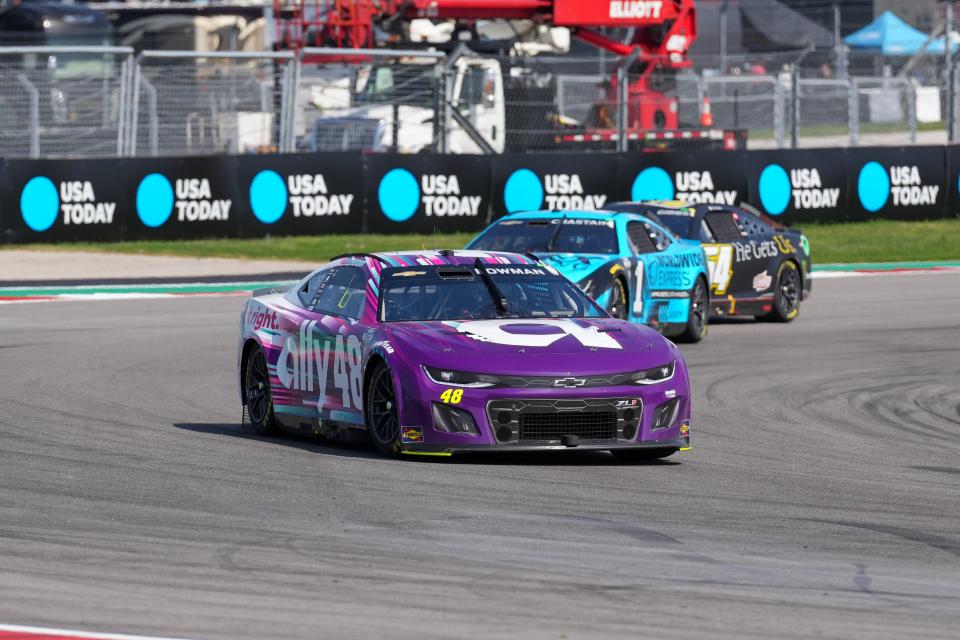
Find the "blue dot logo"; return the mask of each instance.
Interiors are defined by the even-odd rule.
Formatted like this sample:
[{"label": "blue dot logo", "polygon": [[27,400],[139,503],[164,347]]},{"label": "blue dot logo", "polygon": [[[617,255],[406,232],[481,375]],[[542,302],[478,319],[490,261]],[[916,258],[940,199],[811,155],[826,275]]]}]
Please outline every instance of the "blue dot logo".
[{"label": "blue dot logo", "polygon": [[539,178],[533,171],[524,168],[514,171],[507,180],[504,189],[504,203],[508,213],[523,211],[536,211],[541,208],[544,196],[543,187]]},{"label": "blue dot logo", "polygon": [[858,179],[858,196],[863,207],[870,212],[876,212],[884,207],[890,194],[890,179],[884,167],[876,161],[871,161],[864,165],[860,171]]},{"label": "blue dot logo", "polygon": [[381,211],[390,220],[396,222],[404,222],[414,215],[420,203],[420,190],[416,179],[410,171],[400,168],[395,168],[386,173],[381,180],[378,190],[378,199]]},{"label": "blue dot logo", "polygon": [[30,179],[23,188],[20,200],[20,207],[23,220],[30,229],[37,232],[43,232],[50,228],[55,222],[59,208],[60,202],[56,186],[49,178],[42,176],[37,176]]},{"label": "blue dot logo", "polygon": [[249,194],[252,211],[257,219],[264,224],[272,224],[278,221],[283,215],[287,206],[288,193],[282,177],[276,172],[272,170],[262,170],[254,178],[250,185]]},{"label": "blue dot logo", "polygon": [[759,192],[761,203],[768,214],[779,215],[785,211],[789,204],[792,191],[789,177],[785,169],[777,164],[770,164],[765,167],[761,173],[759,180]]},{"label": "blue dot logo", "polygon": [[631,191],[631,199],[635,201],[648,200],[673,200],[675,196],[675,188],[669,173],[660,167],[648,167],[639,173],[634,180]]},{"label": "blue dot logo", "polygon": [[169,180],[164,176],[158,173],[152,173],[142,179],[137,189],[136,196],[136,207],[138,215],[143,224],[149,227],[154,228],[161,226],[167,221],[172,212],[174,203],[174,192]]}]

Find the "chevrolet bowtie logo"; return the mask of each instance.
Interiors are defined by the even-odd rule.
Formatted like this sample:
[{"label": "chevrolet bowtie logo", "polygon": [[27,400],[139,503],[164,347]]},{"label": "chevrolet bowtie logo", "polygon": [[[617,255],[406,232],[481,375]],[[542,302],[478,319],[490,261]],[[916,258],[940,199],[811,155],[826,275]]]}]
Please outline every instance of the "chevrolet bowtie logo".
[{"label": "chevrolet bowtie logo", "polygon": [[553,387],[566,387],[570,388],[584,386],[587,380],[583,379],[580,379],[572,377],[565,378],[555,379],[553,383]]}]

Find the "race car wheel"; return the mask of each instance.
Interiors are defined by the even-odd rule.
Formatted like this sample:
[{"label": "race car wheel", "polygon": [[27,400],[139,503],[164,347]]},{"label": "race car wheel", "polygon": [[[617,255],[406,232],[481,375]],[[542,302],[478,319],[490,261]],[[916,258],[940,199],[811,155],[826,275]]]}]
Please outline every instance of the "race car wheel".
[{"label": "race car wheel", "polygon": [[794,319],[799,313],[802,291],[801,276],[796,264],[791,261],[785,261],[780,266],[778,270],[773,303],[770,312],[764,316],[764,319],[776,322],[788,322]]},{"label": "race car wheel", "polygon": [[273,407],[267,363],[262,349],[255,347],[250,352],[245,368],[244,387],[248,417],[257,435],[276,435],[279,431]]},{"label": "race car wheel", "polygon": [[707,332],[709,305],[709,297],[706,282],[699,277],[690,292],[690,305],[687,323],[678,339],[683,342],[698,342],[706,336]]},{"label": "race car wheel", "polygon": [[610,302],[608,304],[606,310],[614,317],[620,319],[627,319],[628,315],[628,297],[626,287],[623,281],[618,276],[614,280],[613,289]]},{"label": "race car wheel", "polygon": [[677,452],[677,448],[657,448],[655,449],[636,449],[616,450],[610,451],[616,459],[626,462],[639,462],[659,460],[668,457]]},{"label": "race car wheel", "polygon": [[400,428],[396,405],[396,396],[390,372],[387,366],[379,362],[369,378],[369,383],[365,397],[365,416],[366,424],[375,445],[384,454],[390,456],[400,455]]}]

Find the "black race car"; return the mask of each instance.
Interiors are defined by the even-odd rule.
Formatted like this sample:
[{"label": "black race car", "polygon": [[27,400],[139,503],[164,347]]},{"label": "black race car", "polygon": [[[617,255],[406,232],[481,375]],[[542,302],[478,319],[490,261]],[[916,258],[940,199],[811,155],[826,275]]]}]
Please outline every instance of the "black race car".
[{"label": "black race car", "polygon": [[809,242],[802,232],[782,225],[746,205],[737,207],[712,204],[690,204],[680,201],[642,201],[613,203],[604,207],[608,210],[641,214],[658,222],[680,237],[700,241],[707,260],[711,293],[711,311],[714,316],[750,316],[784,322],[794,319],[799,313],[800,304],[811,292],[811,262]]}]

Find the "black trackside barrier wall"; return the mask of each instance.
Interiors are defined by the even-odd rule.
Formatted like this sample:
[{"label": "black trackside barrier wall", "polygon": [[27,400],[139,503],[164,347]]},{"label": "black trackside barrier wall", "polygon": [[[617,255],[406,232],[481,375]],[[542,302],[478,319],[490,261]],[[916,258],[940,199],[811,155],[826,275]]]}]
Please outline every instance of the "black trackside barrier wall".
[{"label": "black trackside barrier wall", "polygon": [[960,147],[925,147],[618,154],[593,153],[477,155],[415,155],[339,153],[84,160],[0,160],[0,237],[7,242],[98,241],[350,233],[391,233],[476,232],[505,212],[534,209],[601,208],[608,202],[629,199],[677,199],[724,204],[746,201],[784,223],[859,221],[881,218],[926,219],[956,216],[960,208]]}]

